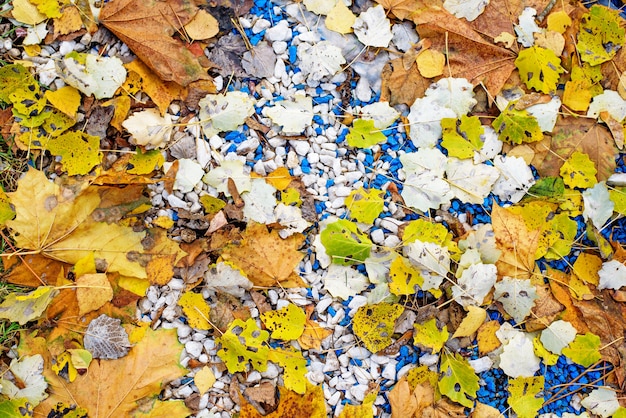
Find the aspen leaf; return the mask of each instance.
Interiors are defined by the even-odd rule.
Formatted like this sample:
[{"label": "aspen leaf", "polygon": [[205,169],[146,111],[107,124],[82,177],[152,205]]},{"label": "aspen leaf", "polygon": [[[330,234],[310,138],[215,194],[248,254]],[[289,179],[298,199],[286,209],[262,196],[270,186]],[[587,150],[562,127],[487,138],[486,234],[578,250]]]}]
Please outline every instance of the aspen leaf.
[{"label": "aspen leaf", "polygon": [[290,303],[279,310],[265,312],[260,315],[262,320],[266,327],[271,333],[271,338],[286,340],[297,340],[303,333],[306,320],[306,315],[302,308]]},{"label": "aspen leaf", "polygon": [[339,418],[374,418],[374,416],[372,408],[376,399],[378,395],[378,391],[374,391],[367,394],[363,400],[362,405],[355,405],[347,404],[342,411],[339,416]]},{"label": "aspen leaf", "polygon": [[181,306],[184,313],[190,326],[197,329],[208,330],[212,328],[211,324],[209,323],[210,311],[210,307],[207,302],[201,294],[188,291],[181,296],[178,303]]},{"label": "aspen leaf", "polygon": [[442,394],[448,397],[453,401],[470,408],[474,406],[474,399],[479,388],[479,378],[467,361],[458,353],[453,354],[443,353],[440,369],[442,376],[438,383],[438,387]]},{"label": "aspen leaf", "polygon": [[397,256],[391,263],[389,270],[389,291],[395,295],[412,295],[416,293],[423,284],[424,281],[419,269],[413,266],[406,258]]},{"label": "aspen leaf", "polygon": [[510,104],[506,109],[502,111],[498,117],[493,121],[492,125],[498,134],[499,139],[505,143],[514,144],[520,144],[528,142],[535,142],[543,139],[543,134],[537,120],[529,114],[527,110],[515,110],[514,104]]},{"label": "aspen leaf", "polygon": [[44,95],[50,103],[54,107],[70,117],[75,118],[81,102],[81,96],[77,89],[71,86],[65,86],[55,91],[47,90]]},{"label": "aspen leaf", "polygon": [[619,16],[619,11],[597,5],[593,5],[588,12],[582,17],[576,45],[582,61],[587,62],[593,66],[600,64],[609,60],[614,57],[617,51],[624,43],[625,31],[621,24],[622,20]]},{"label": "aspen leaf", "polygon": [[500,367],[507,376],[515,378],[518,377],[532,377],[539,370],[540,364],[540,360],[534,353],[533,341],[524,333],[518,331],[514,331],[513,337],[506,343],[500,356]]},{"label": "aspen leaf", "polygon": [[12,208],[8,197],[2,188],[0,188],[0,226],[4,226],[5,222],[14,218],[16,212]]},{"label": "aspen leaf", "polygon": [[76,296],[78,303],[80,315],[99,309],[113,298],[113,290],[106,274],[102,273],[97,273],[93,274],[84,274],[77,278],[76,283]]},{"label": "aspen leaf", "polygon": [[305,391],[302,395],[295,392],[284,387],[279,386],[280,400],[278,407],[275,411],[265,415],[261,415],[245,398],[240,397],[241,403],[241,416],[251,418],[281,418],[285,417],[298,418],[324,418],[327,416],[324,396],[322,385],[314,385],[305,380]]},{"label": "aspen leaf", "polygon": [[376,129],[372,120],[358,119],[353,122],[353,126],[350,130],[349,134],[346,137],[348,144],[353,147],[367,148],[384,142],[388,139],[381,131]]},{"label": "aspen leaf", "polygon": [[[172,100],[181,97],[183,87],[172,81],[164,81],[151,69],[139,59],[135,59],[129,63],[124,65],[129,72],[129,76],[126,83],[123,87],[128,90],[128,94],[134,94],[133,89],[141,90],[147,94],[157,106],[162,116],[164,116]],[[132,90],[127,84],[132,75],[137,75],[140,79]],[[123,98],[128,96],[119,96]]]},{"label": "aspen leaf", "polygon": [[32,409],[33,405],[25,398],[19,398],[13,399],[0,401],[0,416],[11,417],[25,417],[32,416],[33,412]]},{"label": "aspen leaf", "polygon": [[530,280],[523,280],[505,277],[500,282],[495,283],[494,299],[502,303],[505,311],[518,323],[523,321],[530,313],[535,301],[538,298],[535,287],[531,284]]},{"label": "aspen leaf", "polygon": [[89,173],[93,167],[100,163],[102,155],[99,148],[100,138],[95,136],[89,135],[83,132],[74,131],[72,132],[67,132],[56,138],[52,138],[47,145],[48,150],[54,155],[60,156],[63,168],[70,176],[77,175],[84,175]]},{"label": "aspen leaf", "polygon": [[545,329],[541,333],[540,341],[545,348],[555,354],[561,354],[562,349],[571,343],[574,339],[576,335],[576,330],[568,321],[558,320],[553,322]]},{"label": "aspen leaf", "polygon": [[128,173],[137,175],[148,174],[162,166],[165,160],[163,156],[159,150],[142,151],[139,147],[136,153],[131,155],[128,163],[133,166],[127,170]]},{"label": "aspen leaf", "polygon": [[198,102],[200,109],[198,114],[204,134],[208,138],[220,132],[235,130],[244,123],[246,118],[250,116],[254,113],[254,105],[257,101],[246,93],[239,91],[228,92],[224,95],[214,94],[208,94]]},{"label": "aspen leaf", "polygon": [[399,304],[379,303],[372,305],[366,305],[359,307],[353,318],[353,328],[355,335],[361,339],[368,350],[375,353],[389,346],[392,342],[392,335],[394,331],[395,322],[400,316],[405,309]]},{"label": "aspen leaf", "polygon": [[616,391],[611,389],[598,388],[591,391],[588,396],[581,401],[581,405],[594,414],[601,416],[603,418],[607,418],[613,415],[620,407]]},{"label": "aspen leaf", "polygon": [[346,265],[341,265],[333,263],[329,266],[326,274],[324,277],[324,287],[333,297],[337,297],[346,300],[350,297],[358,294],[367,288],[370,283],[367,276],[360,273],[356,270]]},{"label": "aspen leaf", "polygon": [[432,318],[422,324],[418,323],[414,324],[415,331],[414,336],[414,343],[418,344],[429,349],[434,353],[439,353],[449,338],[449,333],[445,324],[441,330],[437,325],[437,319]]},{"label": "aspen leaf", "polygon": [[213,385],[217,380],[214,373],[209,366],[205,366],[194,374],[194,383],[198,389],[201,396],[208,391]]},{"label": "aspen leaf", "polygon": [[305,376],[307,372],[307,361],[304,357],[302,351],[291,347],[283,349],[276,348],[269,351],[268,358],[270,361],[274,362],[283,367],[283,379],[285,387],[299,394],[304,394],[306,390],[306,386],[307,380]]},{"label": "aspen leaf", "polygon": [[384,101],[376,102],[362,107],[359,114],[362,119],[374,121],[374,126],[376,129],[383,130],[391,125],[401,114],[394,108],[390,106],[388,102]]},{"label": "aspen leaf", "polygon": [[462,160],[452,157],[448,159],[446,166],[446,176],[450,186],[451,190],[455,197],[464,202],[476,204],[481,204],[491,191],[494,184],[501,175],[495,167],[483,163],[476,164],[471,160]]},{"label": "aspen leaf", "polygon": [[452,336],[452,338],[464,337],[468,337],[475,333],[480,327],[480,326],[484,324],[487,317],[487,311],[479,307],[473,306],[467,306],[468,313],[462,321]]},{"label": "aspen leaf", "polygon": [[226,331],[220,337],[216,338],[216,342],[221,345],[221,349],[217,353],[231,373],[248,371],[248,364],[255,370],[262,372],[266,370],[268,357],[270,350],[266,344],[270,334],[267,331],[259,329],[254,319],[251,318],[244,322],[240,319],[236,319],[231,323]]},{"label": "aspen leaf", "polygon": [[307,10],[320,15],[327,15],[330,13],[337,1],[338,0],[304,0],[303,3]]},{"label": "aspen leaf", "polygon": [[357,17],[352,27],[357,38],[360,42],[367,46],[386,48],[393,37],[391,30],[390,22],[385,15],[385,11],[381,5],[368,8]]},{"label": "aspen leaf", "polygon": [[226,206],[226,202],[224,200],[208,195],[201,195],[199,200],[204,209],[205,213],[210,215],[218,213],[221,210]]},{"label": "aspen leaf", "polygon": [[343,1],[337,1],[330,11],[325,21],[326,27],[330,30],[343,34],[351,33],[353,31],[352,27],[355,23],[356,17]]},{"label": "aspen leaf", "polygon": [[244,163],[238,160],[227,160],[221,162],[220,166],[212,169],[203,177],[203,182],[216,188],[219,192],[224,194],[229,197],[231,196],[228,186],[228,179],[232,178],[236,186],[238,192],[241,193],[251,190],[251,179],[249,173],[245,171],[244,167],[245,167]]},{"label": "aspen leaf", "polygon": [[59,292],[52,287],[48,286],[41,286],[31,292],[24,294],[13,292],[8,294],[0,304],[0,318],[4,318],[14,322],[18,322],[21,326],[28,322],[39,318],[46,309],[52,300]]},{"label": "aspen leaf", "polygon": [[447,149],[449,157],[454,157],[462,159],[472,158],[475,152],[481,149],[483,145],[483,141],[480,136],[484,133],[484,129],[481,125],[480,120],[477,116],[470,116],[462,115],[460,119],[445,118],[441,120],[443,139],[441,145]]},{"label": "aspen leaf", "polygon": [[233,243],[224,248],[221,255],[224,260],[230,262],[241,269],[247,277],[255,286],[270,287],[275,286],[279,283],[285,287],[303,287],[304,283],[295,270],[304,255],[298,251],[304,240],[304,235],[296,233],[284,239],[280,238],[276,230],[269,231],[265,225],[253,223],[249,223],[243,234],[243,239],[237,244]]},{"label": "aspen leaf", "polygon": [[577,151],[575,151],[563,164],[560,169],[560,174],[563,179],[564,184],[569,187],[589,188],[595,185],[597,181],[596,176],[597,171],[594,164],[590,159],[588,155]]},{"label": "aspen leaf", "polygon": [[598,289],[605,289],[607,288],[617,290],[621,289],[624,286],[626,286],[626,267],[623,262],[620,262],[616,260],[610,260],[602,264],[602,268],[598,272],[599,280]]},{"label": "aspen leaf", "polygon": [[12,3],[12,8],[11,13],[13,18],[19,22],[29,25],[35,25],[44,21],[48,17],[41,13],[38,9],[35,4],[27,0],[14,0]]},{"label": "aspen leaf", "polygon": [[585,367],[589,367],[598,361],[603,357],[600,353],[601,341],[598,336],[590,332],[582,335],[580,334],[576,336],[574,340],[570,342],[568,346],[562,349],[562,354],[572,360],[572,361]]},{"label": "aspen leaf", "polygon": [[[308,74],[308,78],[314,80],[321,80],[325,77],[332,76],[339,72],[346,62],[342,52],[341,48],[328,41],[321,41],[312,45],[305,43],[298,44],[297,54],[300,61],[299,67],[304,74]],[[302,107],[306,114],[301,115],[303,121],[306,120],[310,125],[310,119],[307,115],[312,112],[308,105],[308,100],[301,99],[301,105],[306,104],[306,107]],[[304,97],[299,94],[298,97]]]},{"label": "aspen leaf", "polygon": [[132,140],[134,144],[144,146],[148,149],[159,148],[165,147],[169,141],[172,133],[172,120],[168,113],[161,117],[158,109],[150,108],[135,113],[124,121],[122,125],[132,136]]},{"label": "aspen leaf", "polygon": [[324,245],[327,254],[331,257],[333,262],[342,265],[349,265],[365,261],[370,254],[371,248],[373,244],[366,234],[359,230],[356,224],[346,220],[340,219],[327,225],[322,231],[320,235],[322,244]]},{"label": "aspen leaf", "polygon": [[224,292],[239,297],[243,297],[245,290],[250,290],[253,286],[252,282],[245,277],[239,269],[233,267],[231,264],[223,262],[219,262],[210,266],[204,275],[207,287],[214,289],[219,292]]},{"label": "aspen leaf", "polygon": [[402,164],[405,175],[405,184],[401,194],[406,204],[419,210],[424,211],[431,209],[437,209],[441,204],[449,202],[453,195],[452,191],[449,184],[444,178],[445,166],[448,159],[442,152],[435,148],[420,148],[417,152],[404,154],[399,157]]},{"label": "aspen leaf", "polygon": [[549,14],[547,18],[547,29],[551,31],[555,31],[561,34],[565,32],[566,28],[572,24],[572,21],[568,14],[563,10],[558,10],[560,11],[555,11]]},{"label": "aspen leaf", "polygon": [[517,35],[517,41],[523,46],[527,48],[532,47],[535,41],[534,35],[542,32],[535,21],[535,16],[537,15],[537,11],[531,7],[525,7],[519,17],[519,24],[514,25],[514,30]]},{"label": "aspen leaf", "polygon": [[443,73],[445,62],[445,56],[440,52],[436,50],[431,49],[427,49],[419,54],[416,59],[416,62],[418,69],[423,77],[428,78],[433,78],[439,76]]},{"label": "aspen leaf", "polygon": [[100,359],[117,359],[126,356],[131,347],[126,330],[121,325],[120,319],[115,319],[103,314],[90,322],[84,338],[84,344],[85,348],[92,353],[93,358]]},{"label": "aspen leaf", "polygon": [[355,219],[357,222],[368,223],[373,223],[376,218],[382,213],[384,206],[383,192],[376,189],[365,190],[363,187],[352,191],[345,200],[345,204],[348,209],[351,218]]},{"label": "aspen leaf", "polygon": [[587,189],[582,193],[584,206],[583,216],[585,220],[591,220],[593,224],[597,229],[601,229],[603,226],[613,214],[614,203],[610,200],[610,196],[604,181],[596,184],[592,187]]},{"label": "aspen leaf", "polygon": [[113,97],[114,93],[124,82],[127,76],[127,72],[119,58],[115,57],[107,57],[75,52],[70,54],[61,60],[61,74],[66,83],[74,87],[87,96],[93,95],[98,99],[108,98]]},{"label": "aspen leaf", "polygon": [[308,126],[313,122],[313,98],[303,93],[296,93],[293,98],[275,102],[273,107],[265,108],[265,114],[276,124],[282,126],[283,132],[290,134],[299,134]]},{"label": "aspen leaf", "polygon": [[463,270],[461,277],[457,281],[457,285],[452,288],[452,293],[455,301],[468,309],[473,307],[482,305],[484,299],[491,290],[497,279],[497,269],[495,265],[489,264],[476,263],[471,265],[467,269]]},{"label": "aspen leaf", "polygon": [[587,116],[593,118],[600,118],[602,113],[603,112],[607,112],[612,118],[621,123],[626,117],[626,101],[616,91],[610,90],[605,90],[600,94],[594,96],[587,112]]},{"label": "aspen leaf", "polygon": [[455,111],[438,102],[434,97],[424,96],[426,97],[416,99],[411,105],[408,119],[410,126],[409,135],[414,145],[419,148],[433,148],[442,134],[441,120],[444,118],[453,118],[457,117]]},{"label": "aspen leaf", "polygon": [[537,416],[537,413],[544,403],[544,398],[543,394],[545,379],[543,376],[537,376],[535,377],[519,377],[509,380],[509,404],[519,418],[533,418]]},{"label": "aspen leaf", "polygon": [[0,378],[0,393],[4,394],[10,399],[17,399],[24,398],[28,400],[32,406],[36,406],[44,399],[48,396],[46,392],[48,385],[43,376],[44,366],[44,358],[39,354],[22,356],[18,359],[13,359],[9,365],[9,369],[15,380],[9,380],[4,377]]},{"label": "aspen leaf", "polygon": [[408,222],[405,227],[403,233],[403,243],[408,244],[417,241],[428,242],[442,246],[447,246],[452,239],[452,234],[445,226],[439,223],[429,221],[423,218],[422,218]]},{"label": "aspen leaf", "polygon": [[497,155],[493,160],[493,164],[499,171],[500,175],[493,186],[493,193],[497,195],[500,199],[516,203],[520,201],[526,194],[531,187],[535,184],[535,180],[532,171],[523,158],[519,157]]}]

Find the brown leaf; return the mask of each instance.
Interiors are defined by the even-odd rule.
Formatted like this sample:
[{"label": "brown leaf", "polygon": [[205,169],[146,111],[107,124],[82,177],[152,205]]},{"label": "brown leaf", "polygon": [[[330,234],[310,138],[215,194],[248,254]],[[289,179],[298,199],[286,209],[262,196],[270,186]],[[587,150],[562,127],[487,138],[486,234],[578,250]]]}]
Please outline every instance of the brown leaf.
[{"label": "brown leaf", "polygon": [[441,6],[442,2],[438,0],[426,3],[422,0],[378,0],[376,1],[400,20],[411,19],[414,14],[430,7]]},{"label": "brown leaf", "polygon": [[614,140],[609,131],[592,119],[569,117],[559,117],[553,130],[551,139],[547,139],[531,144],[535,151],[535,156],[531,163],[542,177],[551,176],[558,177],[560,168],[574,151],[585,152],[594,163],[597,170],[596,177],[598,181],[604,181],[614,172],[616,165],[615,158],[618,153]]},{"label": "brown leaf", "polygon": [[260,406],[266,414],[275,411],[277,406],[277,391],[275,386],[269,382],[261,382],[258,386],[247,388],[244,392],[244,394],[249,401],[256,406]]},{"label": "brown leaf", "polygon": [[443,9],[432,9],[413,15],[413,20],[416,25],[420,39],[429,38],[432,43],[431,49],[439,50],[449,58],[447,63],[452,77],[458,77],[465,78],[475,86],[482,82],[493,98],[498,94],[515,68],[516,53],[487,41],[464,20],[458,19]]},{"label": "brown leaf", "polygon": [[285,239],[280,238],[277,231],[271,231],[263,224],[249,223],[243,234],[243,239],[240,244],[232,244],[226,247],[221,254],[223,259],[231,262],[240,268],[255,286],[264,287],[272,287],[280,285],[284,287],[302,287],[306,286],[295,270],[304,255],[298,250],[304,241],[304,236],[300,234],[294,234]]},{"label": "brown leaf", "polygon": [[536,289],[538,297],[532,309],[532,314],[525,324],[527,332],[531,332],[541,330],[556,319],[560,312],[562,312],[564,308],[553,296],[548,285],[536,285]]},{"label": "brown leaf", "polygon": [[607,111],[601,111],[600,116],[601,120],[605,123],[611,132],[614,139],[615,144],[619,150],[623,150],[624,146],[624,126],[610,115]]},{"label": "brown leaf", "polygon": [[211,79],[198,60],[181,42],[171,37],[191,20],[198,10],[190,0],[169,0],[165,1],[149,0],[116,0],[105,4],[100,13],[100,22],[121,40],[149,67],[165,81],[173,81],[183,86],[200,79]]},{"label": "brown leaf", "polygon": [[402,57],[391,61],[385,65],[382,72],[381,101],[388,101],[391,106],[404,103],[411,106],[416,99],[423,96],[431,81],[421,76],[415,63],[406,71]]},{"label": "brown leaf", "polygon": [[280,399],[278,407],[276,410],[266,415],[262,415],[256,410],[254,406],[247,402],[245,398],[240,397],[241,410],[240,414],[240,418],[261,418],[264,416],[268,418],[282,418],[286,417],[293,418],[321,418],[326,417],[326,410],[324,396],[322,386],[315,386],[306,381],[306,392],[302,395],[298,394],[283,387],[279,387]]},{"label": "brown leaf", "polygon": [[32,254],[32,255],[5,257],[2,258],[4,272],[3,279],[10,283],[30,287],[37,287],[43,284],[48,284],[55,285],[60,277],[64,277],[66,272],[70,271],[71,265],[45,257],[39,254]]},{"label": "brown leaf", "polygon": [[267,302],[267,298],[264,295],[257,291],[251,289],[250,294],[257,307],[259,314],[263,314],[264,313],[272,310],[272,309],[271,305]]},{"label": "brown leaf", "polygon": [[404,378],[400,380],[388,394],[388,399],[391,406],[392,418],[404,418],[413,416],[418,407],[417,401],[411,391],[408,381]]}]

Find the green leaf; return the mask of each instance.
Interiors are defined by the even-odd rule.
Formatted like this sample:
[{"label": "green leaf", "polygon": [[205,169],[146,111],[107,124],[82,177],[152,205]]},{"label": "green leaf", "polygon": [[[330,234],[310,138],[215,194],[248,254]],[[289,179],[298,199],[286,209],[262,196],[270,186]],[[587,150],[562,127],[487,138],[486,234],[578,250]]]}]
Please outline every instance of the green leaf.
[{"label": "green leaf", "polygon": [[384,209],[384,200],[382,196],[385,193],[380,190],[374,189],[367,190],[362,187],[358,190],[354,190],[346,197],[345,204],[350,214],[350,217],[359,222],[366,223],[373,223],[376,218],[381,214]]},{"label": "green leaf", "polygon": [[324,246],[327,254],[331,257],[334,263],[345,265],[353,264],[365,261],[369,256],[373,244],[366,234],[359,230],[356,224],[346,220],[341,219],[327,225],[320,235],[321,242]]},{"label": "green leaf", "polygon": [[528,87],[544,93],[550,93],[555,91],[559,79],[559,75],[565,71],[560,64],[560,58],[551,50],[535,46],[530,47],[530,48],[520,51],[516,60],[515,64],[520,73],[520,77]]},{"label": "green leaf", "polygon": [[545,380],[543,376],[538,376],[534,377],[518,377],[513,379],[509,379],[509,395],[508,403],[519,418],[533,418],[537,416],[537,412],[542,406],[544,402],[542,391],[544,390]]},{"label": "green leaf", "polygon": [[358,119],[353,122],[353,127],[351,128],[349,133],[346,137],[348,144],[353,147],[366,148],[373,146],[373,145],[385,142],[387,138],[380,130],[376,128],[373,120]]},{"label": "green leaf", "polygon": [[535,184],[528,190],[528,195],[535,198],[539,197],[556,198],[561,198],[565,191],[564,183],[561,177],[544,177],[537,180]]},{"label": "green leaf", "polygon": [[443,135],[442,146],[448,150],[448,156],[462,159],[473,158],[474,152],[480,150],[483,145],[483,141],[480,136],[485,132],[478,116],[470,116],[462,115],[460,119],[444,118],[441,121]]},{"label": "green leaf", "polygon": [[380,303],[366,305],[359,307],[353,318],[353,332],[361,339],[368,350],[375,353],[389,346],[392,342],[391,336],[394,332],[395,322],[404,311],[404,307],[398,304]]},{"label": "green leaf", "polygon": [[564,184],[571,188],[577,187],[582,188],[588,188],[593,186],[597,183],[596,176],[597,170],[594,163],[587,154],[576,151],[563,163],[560,169],[560,174],[563,179]]},{"label": "green leaf", "polygon": [[593,5],[587,14],[583,15],[576,45],[582,61],[587,62],[593,66],[606,62],[613,58],[618,50],[624,43],[625,31],[622,25],[622,20],[619,15],[619,11],[610,9],[599,5]]},{"label": "green leaf", "polygon": [[492,125],[498,134],[499,139],[504,142],[511,144],[519,144],[539,141],[543,139],[543,134],[537,120],[525,110],[515,110],[514,104],[510,104],[494,121]]},{"label": "green leaf", "polygon": [[572,220],[566,213],[561,213],[554,215],[543,227],[542,234],[540,238],[535,256],[536,259],[543,257],[549,260],[557,260],[562,258],[570,253],[574,241],[576,237],[578,225],[576,221]]},{"label": "green leaf", "polygon": [[265,325],[271,332],[271,338],[286,340],[297,340],[303,332],[306,320],[306,314],[302,309],[294,304],[290,303],[288,305],[279,310],[268,311],[261,314],[261,319]]},{"label": "green leaf", "polygon": [[445,325],[441,331],[437,326],[437,322],[435,318],[433,318],[421,324],[418,323],[414,324],[415,331],[414,336],[414,343],[431,349],[433,353],[438,353],[443,347],[448,340],[449,334]]},{"label": "green leaf", "polygon": [[5,418],[32,417],[33,412],[32,408],[33,406],[29,403],[27,399],[23,398],[16,399],[0,401],[0,417]]},{"label": "green leaf", "polygon": [[137,153],[132,155],[129,160],[129,164],[133,166],[127,170],[128,173],[140,175],[143,174],[148,174],[157,169],[163,164],[164,158],[160,150],[151,150],[144,152],[142,152],[141,148],[137,148]]},{"label": "green leaf", "polygon": [[41,286],[29,293],[10,293],[0,305],[0,318],[4,318],[14,322],[18,322],[21,326],[32,320],[38,319],[58,292],[52,286]]},{"label": "green leaf", "polygon": [[442,377],[438,383],[439,391],[453,401],[470,408],[474,406],[474,399],[479,388],[479,378],[474,371],[466,359],[459,354],[453,354],[443,353],[440,371]]},{"label": "green leaf", "polygon": [[599,350],[601,343],[600,337],[590,332],[583,335],[577,335],[575,339],[567,347],[563,348],[562,353],[574,362],[583,366],[588,367],[600,360],[602,357]]},{"label": "green leaf", "polygon": [[266,344],[270,334],[266,331],[258,328],[255,319],[251,318],[244,322],[240,319],[235,319],[221,337],[216,338],[216,342],[223,347],[217,353],[228,368],[229,373],[244,372],[248,370],[248,363],[255,370],[262,372],[266,370],[267,366],[268,355],[270,350]]},{"label": "green leaf", "polygon": [[99,148],[100,141],[99,137],[89,135],[83,132],[75,131],[71,131],[50,140],[47,145],[48,150],[54,155],[61,156],[61,160],[64,170],[71,176],[88,174],[92,168],[100,163],[102,155]]}]

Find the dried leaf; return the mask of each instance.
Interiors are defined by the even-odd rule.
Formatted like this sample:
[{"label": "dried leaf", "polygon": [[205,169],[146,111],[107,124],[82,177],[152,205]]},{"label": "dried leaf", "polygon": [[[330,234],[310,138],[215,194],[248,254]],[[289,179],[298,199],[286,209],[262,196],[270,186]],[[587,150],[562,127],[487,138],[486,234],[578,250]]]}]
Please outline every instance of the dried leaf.
[{"label": "dried leaf", "polygon": [[117,359],[126,356],[131,347],[126,330],[122,327],[120,319],[115,319],[103,314],[91,321],[87,329],[84,339],[85,348],[91,352],[94,358],[99,359]]}]

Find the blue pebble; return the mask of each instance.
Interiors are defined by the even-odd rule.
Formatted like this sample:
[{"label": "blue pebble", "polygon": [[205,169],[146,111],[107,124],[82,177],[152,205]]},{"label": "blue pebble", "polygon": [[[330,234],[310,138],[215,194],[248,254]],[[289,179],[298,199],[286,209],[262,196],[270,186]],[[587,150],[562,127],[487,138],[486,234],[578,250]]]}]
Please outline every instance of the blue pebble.
[{"label": "blue pebble", "polygon": [[327,309],[327,311],[330,315],[334,317],[336,314],[336,310],[331,306],[330,305]]},{"label": "blue pebble", "polygon": [[333,186],[335,181],[333,180],[335,179],[328,179],[326,182],[326,186],[327,188]]},{"label": "blue pebble", "polygon": [[172,220],[177,221],[179,219],[178,215],[176,211],[173,211],[171,216]]},{"label": "blue pebble", "polygon": [[288,47],[288,51],[289,61],[291,64],[295,64],[297,60],[297,47],[293,45],[292,45]]},{"label": "blue pebble", "polygon": [[314,115],[313,118],[313,122],[314,122],[320,125],[324,125],[324,122],[321,116],[319,115]]},{"label": "blue pebble", "polygon": [[304,174],[309,174],[311,170],[310,164],[306,158],[303,158],[301,162],[301,169]]},{"label": "blue pebble", "polygon": [[256,34],[249,38],[250,43],[252,46],[256,46],[262,40],[263,36],[260,32],[259,34]]},{"label": "blue pebble", "polygon": [[409,356],[409,348],[406,346],[402,346],[400,349],[400,354],[402,357],[406,357]]}]

